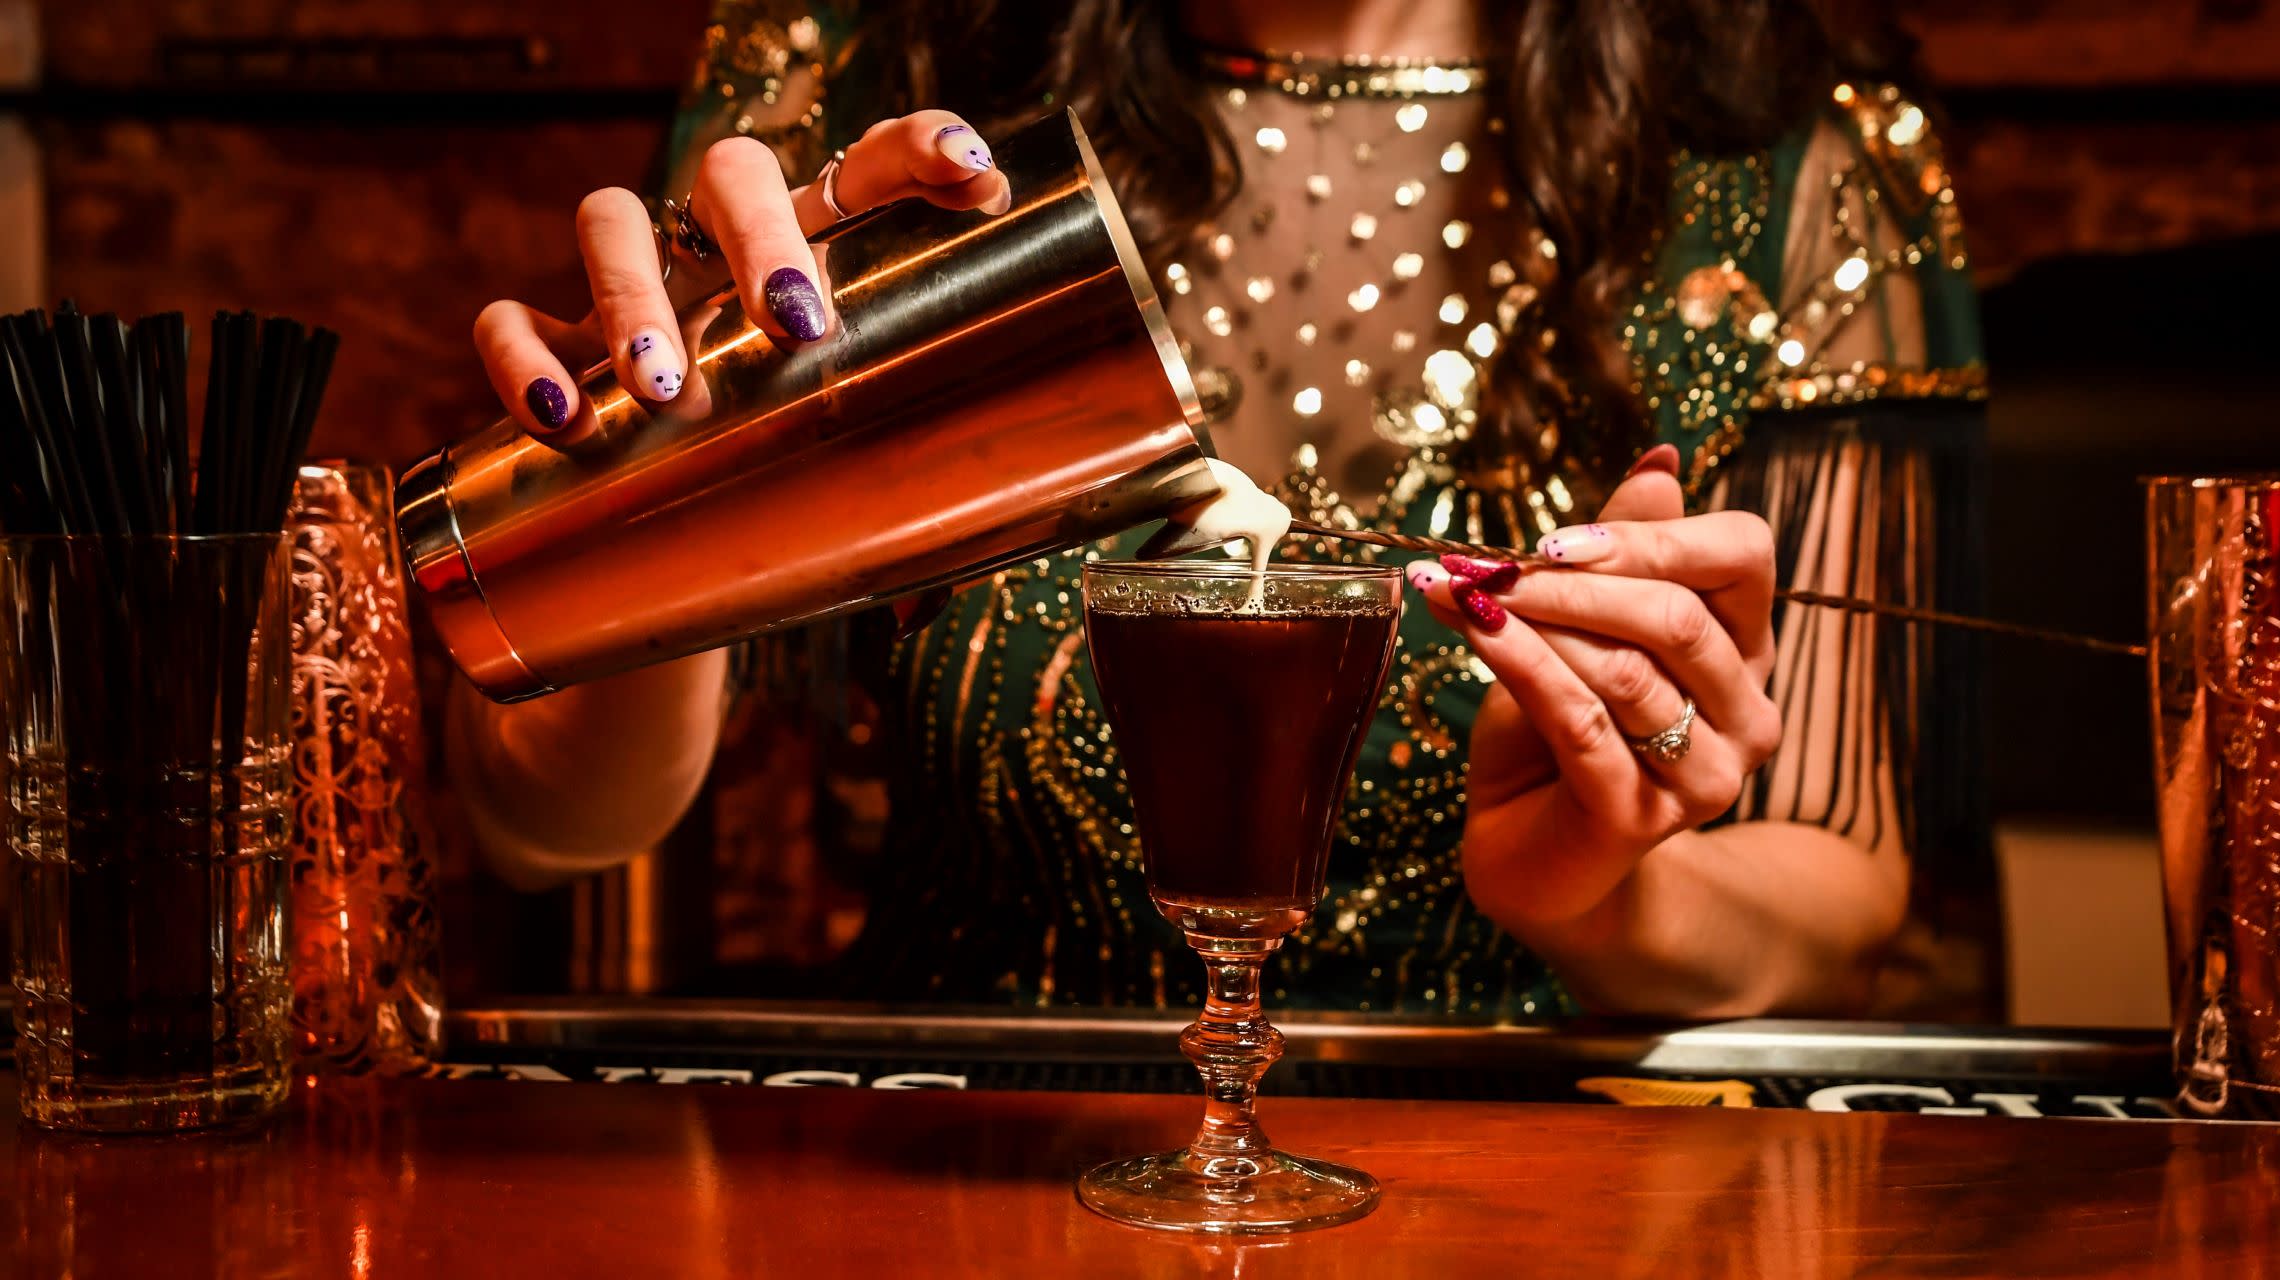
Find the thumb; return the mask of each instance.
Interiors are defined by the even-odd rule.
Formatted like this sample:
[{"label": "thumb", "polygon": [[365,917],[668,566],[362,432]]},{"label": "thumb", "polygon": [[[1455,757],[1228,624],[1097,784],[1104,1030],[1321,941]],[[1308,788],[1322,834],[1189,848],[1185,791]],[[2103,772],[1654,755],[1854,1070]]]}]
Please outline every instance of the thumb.
[{"label": "thumb", "polygon": [[1600,521],[1649,521],[1681,518],[1685,514],[1684,491],[1678,479],[1679,455],[1675,446],[1666,443],[1655,446],[1642,455],[1604,504],[1596,518]]}]

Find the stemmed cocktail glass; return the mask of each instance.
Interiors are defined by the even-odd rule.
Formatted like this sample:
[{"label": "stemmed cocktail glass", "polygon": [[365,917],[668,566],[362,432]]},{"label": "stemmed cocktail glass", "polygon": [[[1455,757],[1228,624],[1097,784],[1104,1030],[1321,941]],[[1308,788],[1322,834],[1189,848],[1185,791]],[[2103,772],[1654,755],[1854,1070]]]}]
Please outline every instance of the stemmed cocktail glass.
[{"label": "stemmed cocktail glass", "polygon": [[1323,893],[1332,834],[1364,734],[1384,687],[1399,619],[1400,573],[1390,566],[1274,565],[1261,576],[1235,562],[1095,563],[1085,566],[1084,605],[1091,658],[1132,793],[1151,898],[1206,963],[1207,993],[1201,1016],[1181,1036],[1181,1047],[1203,1076],[1207,1101],[1203,1126],[1187,1148],[1103,1164],[1082,1176],[1078,1190],[1083,1203],[1112,1219],[1151,1228],[1227,1234],[1291,1231],[1345,1222],[1368,1213],[1378,1198],[1377,1182],[1364,1172],[1273,1150],[1252,1114],[1258,1081],[1282,1051],[1283,1039],[1260,1010],[1261,970],[1268,955],[1308,917]]}]

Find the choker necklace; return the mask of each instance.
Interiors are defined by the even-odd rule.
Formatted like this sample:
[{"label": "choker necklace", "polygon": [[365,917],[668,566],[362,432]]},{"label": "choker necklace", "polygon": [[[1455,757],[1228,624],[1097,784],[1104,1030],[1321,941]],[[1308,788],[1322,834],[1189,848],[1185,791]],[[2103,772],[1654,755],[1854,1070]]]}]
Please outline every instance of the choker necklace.
[{"label": "choker necklace", "polygon": [[1355,56],[1333,58],[1259,51],[1244,51],[1197,43],[1192,48],[1196,65],[1207,77],[1231,85],[1281,90],[1298,96],[1396,98],[1466,94],[1481,87],[1485,78],[1483,66],[1477,60]]}]

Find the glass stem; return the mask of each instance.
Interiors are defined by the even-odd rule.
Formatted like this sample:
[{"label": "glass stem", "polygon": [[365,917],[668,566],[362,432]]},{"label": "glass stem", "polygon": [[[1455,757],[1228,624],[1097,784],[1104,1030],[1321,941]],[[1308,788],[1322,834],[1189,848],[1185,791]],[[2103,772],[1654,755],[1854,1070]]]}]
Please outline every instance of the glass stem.
[{"label": "glass stem", "polygon": [[1205,1175],[1246,1176],[1257,1172],[1269,1153],[1269,1141],[1253,1115],[1258,1081],[1283,1052],[1284,1037],[1267,1022],[1261,1008],[1260,986],[1263,961],[1279,939],[1260,943],[1215,942],[1198,948],[1207,969],[1207,996],[1199,1019],[1181,1034],[1181,1047],[1203,1078],[1207,1105],[1202,1126],[1188,1149],[1189,1165]]}]

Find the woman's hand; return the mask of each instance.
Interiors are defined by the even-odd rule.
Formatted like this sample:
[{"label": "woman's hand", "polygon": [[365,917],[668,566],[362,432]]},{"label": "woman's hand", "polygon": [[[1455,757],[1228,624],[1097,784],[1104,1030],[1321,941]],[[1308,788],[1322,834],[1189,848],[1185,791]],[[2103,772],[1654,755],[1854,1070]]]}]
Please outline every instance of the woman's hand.
[{"label": "woman's hand", "polygon": [[[1497,677],[1472,730],[1464,859],[1469,892],[1484,912],[1530,942],[1577,926],[1611,898],[1650,850],[1730,809],[1748,776],[1780,743],[1781,717],[1765,691],[1772,663],[1773,543],[1765,522],[1751,514],[1723,512],[1684,518],[1673,453],[1645,459],[1610,500],[1599,524],[1561,530],[1539,545],[1553,565],[1519,567],[1460,560],[1412,566],[1411,578],[1442,620],[1457,628]],[[1689,697],[1697,708],[1683,759],[1657,760],[1632,744],[1679,723]]]},{"label": "woman's hand", "polygon": [[[577,234],[595,306],[575,325],[507,299],[486,306],[475,324],[475,342],[496,394],[525,429],[552,443],[571,443],[593,427],[570,370],[609,359],[621,384],[655,404],[679,395],[688,367],[688,350],[659,259],[650,213],[632,191],[612,187],[587,195],[577,211]],[[805,238],[836,220],[816,184],[788,190],[776,154],[756,139],[736,137],[714,144],[703,157],[689,200],[693,217],[718,246],[747,313],[777,342],[813,342],[826,336],[834,323],[823,253]],[[945,208],[1003,212],[1010,206],[1011,190],[979,134],[950,112],[925,111],[876,124],[848,150],[832,186],[838,205],[849,215],[915,195]],[[685,296],[699,296],[685,286],[686,261],[672,275]],[[717,275],[700,283],[708,293],[722,282]]]}]

